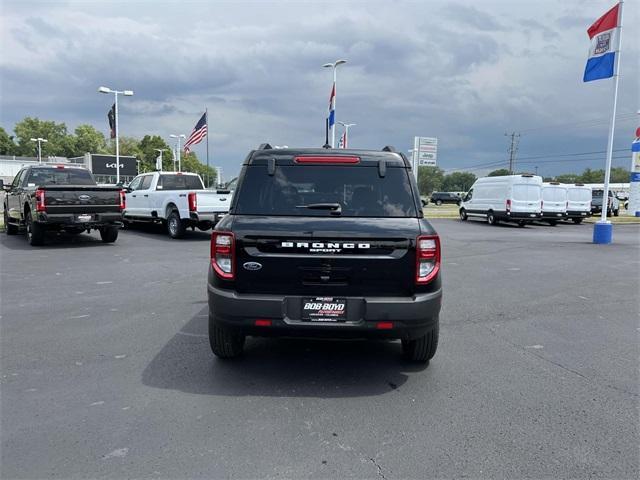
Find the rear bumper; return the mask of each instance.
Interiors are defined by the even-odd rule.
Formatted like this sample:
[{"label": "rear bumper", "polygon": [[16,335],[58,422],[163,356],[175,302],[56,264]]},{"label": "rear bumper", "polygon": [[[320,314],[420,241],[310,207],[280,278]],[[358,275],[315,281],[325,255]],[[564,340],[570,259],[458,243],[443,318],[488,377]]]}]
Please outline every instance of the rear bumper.
[{"label": "rear bumper", "polygon": [[583,218],[590,217],[591,215],[591,211],[567,211],[567,218]]},{"label": "rear bumper", "polygon": [[559,212],[543,211],[541,215],[542,220],[549,220],[553,219],[557,220],[561,220],[567,217],[567,212]]},{"label": "rear bumper", "polygon": [[[343,323],[311,322],[301,320],[302,296],[294,296],[243,294],[218,288],[208,283],[209,316],[217,323],[239,330],[248,335],[263,336],[279,335],[286,336],[297,336],[355,338],[413,338],[423,335],[436,326],[441,307],[442,295],[441,288],[434,292],[421,294],[410,297],[347,297],[348,321]],[[271,327],[255,327],[255,319],[271,319]],[[392,322],[392,329],[378,329],[378,322]]]},{"label": "rear bumper", "polygon": [[45,212],[38,212],[35,220],[45,226],[58,226],[80,228],[94,228],[104,226],[113,225],[120,226],[122,223],[122,214],[109,212],[103,213],[92,213],[86,215],[91,215],[91,220],[83,221],[78,220],[79,214],[53,214]]},{"label": "rear bumper", "polygon": [[204,213],[194,212],[190,212],[190,219],[196,222],[209,222],[215,224],[223,217],[228,213],[226,212],[210,212]]}]

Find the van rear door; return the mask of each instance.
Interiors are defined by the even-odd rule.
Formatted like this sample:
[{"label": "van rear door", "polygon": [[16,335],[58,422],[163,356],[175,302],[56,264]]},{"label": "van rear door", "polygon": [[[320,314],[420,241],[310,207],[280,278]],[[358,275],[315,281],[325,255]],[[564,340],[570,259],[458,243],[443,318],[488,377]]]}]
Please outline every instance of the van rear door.
[{"label": "van rear door", "polygon": [[541,186],[533,183],[517,183],[513,185],[512,192],[512,204],[511,211],[513,212],[526,213],[541,213]]}]

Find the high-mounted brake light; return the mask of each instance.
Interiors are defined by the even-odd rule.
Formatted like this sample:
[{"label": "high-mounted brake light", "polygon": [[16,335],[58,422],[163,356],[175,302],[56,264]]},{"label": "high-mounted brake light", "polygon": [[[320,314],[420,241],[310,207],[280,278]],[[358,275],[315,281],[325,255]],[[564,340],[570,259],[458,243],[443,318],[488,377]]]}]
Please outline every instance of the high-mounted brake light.
[{"label": "high-mounted brake light", "polygon": [[233,280],[235,276],[234,263],[235,265],[235,238],[233,233],[229,232],[222,232],[214,231],[211,236],[210,255],[211,266],[219,277],[228,280]]},{"label": "high-mounted brake light", "polygon": [[416,238],[416,284],[425,284],[431,281],[438,273],[440,268],[441,258],[440,240],[438,235],[423,235]]},{"label": "high-mounted brake light", "polygon": [[45,190],[43,189],[37,189],[35,192],[36,208],[36,212],[46,212],[45,197]]},{"label": "high-mounted brake light", "polygon": [[188,207],[190,212],[196,212],[197,210],[197,197],[196,192],[189,192],[188,195]]},{"label": "high-mounted brake light", "polygon": [[119,207],[120,211],[124,211],[126,208],[126,197],[125,192],[124,190],[120,190],[119,194],[120,204],[119,202]]},{"label": "high-mounted brake light", "polygon": [[358,164],[360,161],[360,157],[354,156],[296,156],[294,162],[300,164]]}]

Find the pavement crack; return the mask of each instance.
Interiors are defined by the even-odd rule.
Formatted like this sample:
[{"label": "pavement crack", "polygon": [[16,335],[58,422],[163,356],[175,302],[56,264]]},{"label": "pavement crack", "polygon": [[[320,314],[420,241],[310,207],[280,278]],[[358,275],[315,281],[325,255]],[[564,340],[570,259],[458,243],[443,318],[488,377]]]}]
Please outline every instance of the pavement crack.
[{"label": "pavement crack", "polygon": [[374,464],[377,469],[378,476],[383,479],[386,480],[386,478],[383,471],[381,467],[376,461],[373,457],[369,457],[369,460]]}]

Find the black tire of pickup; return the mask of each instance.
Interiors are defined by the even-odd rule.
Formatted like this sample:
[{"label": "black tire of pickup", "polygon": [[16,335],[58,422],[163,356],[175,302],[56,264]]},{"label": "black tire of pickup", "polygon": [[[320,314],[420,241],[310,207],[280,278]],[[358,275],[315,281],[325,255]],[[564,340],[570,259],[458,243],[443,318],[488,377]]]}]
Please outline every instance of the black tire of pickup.
[{"label": "black tire of pickup", "polygon": [[582,218],[574,218],[572,219],[573,223],[577,224],[581,224],[583,220]]},{"label": "black tire of pickup", "polygon": [[183,237],[186,229],[185,223],[180,219],[179,211],[173,210],[168,216],[166,222],[167,231],[170,237],[176,239]]},{"label": "black tire of pickup", "polygon": [[232,331],[229,329],[218,324],[210,315],[209,318],[209,339],[211,350],[218,358],[225,359],[235,358],[241,355],[244,349],[245,337],[243,334]]},{"label": "black tire of pickup", "polygon": [[434,328],[423,336],[412,340],[402,340],[402,344],[403,354],[406,359],[413,362],[426,363],[435,355],[437,349],[439,337],[439,320],[437,320]]},{"label": "black tire of pickup", "polygon": [[3,214],[4,218],[5,231],[7,235],[16,235],[18,232],[18,226],[9,222],[8,214],[6,206],[5,207]]},{"label": "black tire of pickup", "polygon": [[103,243],[111,243],[115,242],[118,237],[118,227],[114,226],[109,226],[107,227],[103,227],[99,229],[100,235]]},{"label": "black tire of pickup", "polygon": [[44,244],[45,236],[45,229],[38,222],[34,222],[30,211],[27,211],[26,216],[26,232],[28,243],[32,246],[40,246]]}]

